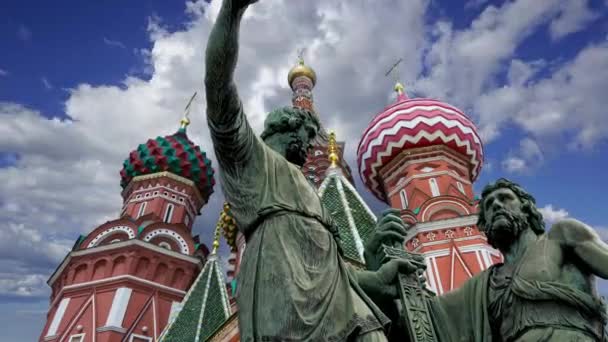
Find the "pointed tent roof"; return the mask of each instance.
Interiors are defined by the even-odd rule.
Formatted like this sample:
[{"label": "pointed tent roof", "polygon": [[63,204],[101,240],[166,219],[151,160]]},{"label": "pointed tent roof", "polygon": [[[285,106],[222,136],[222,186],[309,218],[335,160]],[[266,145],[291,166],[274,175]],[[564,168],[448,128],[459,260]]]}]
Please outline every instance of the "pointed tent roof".
[{"label": "pointed tent roof", "polygon": [[[364,264],[365,260],[363,255],[365,243],[375,228],[376,222],[376,217],[356,191],[354,187],[342,173],[337,160],[333,160],[326,177],[319,188],[318,193],[324,206],[329,210],[335,222],[338,227],[341,239],[341,246],[345,257],[360,264]],[[335,144],[335,135],[332,131],[330,134],[329,154],[336,158],[333,152],[332,145],[332,140]]]},{"label": "pointed tent roof", "polygon": [[204,267],[184,299],[182,303],[182,308],[177,315],[169,324],[165,329],[159,340],[169,342],[173,341],[188,342],[192,342],[205,341],[228,319],[231,314],[229,301],[222,270],[218,257],[213,254],[208,259]]},{"label": "pointed tent roof", "polygon": [[168,324],[159,340],[169,342],[175,341],[186,342],[194,342],[205,341],[213,335],[217,329],[221,327],[230,316],[231,312],[225,280],[217,253],[219,245],[220,230],[225,218],[228,214],[229,206],[225,204],[215,231],[215,238],[213,244],[213,250],[200,273],[181,304],[181,308],[174,319]]}]

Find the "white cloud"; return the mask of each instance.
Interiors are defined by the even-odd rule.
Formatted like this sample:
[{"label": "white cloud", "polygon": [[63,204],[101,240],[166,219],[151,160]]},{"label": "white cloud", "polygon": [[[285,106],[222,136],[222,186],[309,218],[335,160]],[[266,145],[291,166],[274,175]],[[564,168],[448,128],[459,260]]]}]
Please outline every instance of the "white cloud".
[{"label": "white cloud", "polygon": [[555,223],[568,217],[569,213],[564,209],[560,209],[554,208],[552,204],[548,204],[543,207],[538,209],[543,216],[545,222],[549,226]]},{"label": "white cloud", "polygon": [[508,172],[513,173],[526,173],[541,165],[544,160],[544,155],[536,141],[529,138],[526,138],[520,141],[519,149],[510,152],[506,159],[502,163],[503,168]]},{"label": "white cloud", "polygon": [[53,85],[50,82],[46,77],[42,77],[41,80],[41,81],[46,89],[48,90],[53,89]]},{"label": "white cloud", "polygon": [[126,46],[121,42],[117,40],[112,40],[105,37],[103,37],[103,41],[106,45],[114,47],[118,47],[124,49],[126,49]]},{"label": "white cloud", "polygon": [[526,81],[527,75],[536,73],[534,65],[518,61],[519,67],[511,67],[521,69],[526,83],[516,77],[512,78],[510,84],[500,88],[489,90],[476,100],[475,109],[481,113],[481,121],[486,123],[485,118],[490,120],[481,127],[491,132],[489,136],[497,137],[501,126],[509,122],[513,122],[533,136],[537,140],[548,140],[558,138],[565,133],[571,134],[573,139],[559,143],[574,148],[592,148],[596,143],[608,137],[608,123],[605,119],[605,110],[608,106],[608,99],[604,94],[608,86],[608,43],[590,44],[580,51],[573,60],[553,68],[553,72],[544,77],[533,82]]},{"label": "white cloud", "polygon": [[7,76],[9,74],[8,71],[1,69],[0,70],[0,76]]},{"label": "white cloud", "polygon": [[568,0],[560,2],[560,14],[550,23],[549,30],[552,39],[555,40],[559,39],[567,35],[578,31],[582,29],[587,25],[601,16],[590,8],[587,0]]},{"label": "white cloud", "polygon": [[[312,1],[264,0],[251,7],[243,22],[240,56],[236,78],[246,111],[255,129],[260,131],[266,111],[276,107],[290,104],[291,93],[286,80],[287,71],[294,65],[298,49],[305,48],[304,59],[317,71],[318,83],[314,90],[315,105],[325,125],[336,130],[340,140],[347,141],[345,156],[355,172],[355,150],[362,131],[374,115],[385,106],[391,93],[392,79],[384,77],[384,72],[399,56],[404,58],[399,71],[401,80],[414,81],[413,90],[451,102],[466,110],[471,107],[487,140],[497,137],[506,118],[512,118],[532,133],[538,130],[526,127],[525,114],[537,103],[523,100],[531,98],[543,103],[542,82],[532,82],[542,63],[520,61],[511,63],[508,87],[496,89],[493,79],[524,39],[559,13],[558,1],[520,0],[506,3],[500,7],[489,6],[464,30],[455,30],[450,22],[442,21],[428,28],[425,20],[430,0],[360,2],[316,0]],[[153,17],[147,22],[151,49],[139,51],[148,74],[146,79],[126,75],[121,85],[90,85],[84,80],[70,91],[64,107],[70,119],[47,118],[40,112],[16,103],[0,103],[0,150],[13,152],[17,156],[11,165],[0,169],[0,233],[16,238],[26,233],[25,243],[56,241],[56,245],[44,243],[36,259],[10,248],[0,255],[0,270],[19,268],[18,272],[0,272],[1,290],[7,293],[27,293],[18,286],[43,287],[28,293],[44,293],[46,285],[36,280],[41,275],[48,276],[58,259],[78,236],[117,216],[122,203],[118,173],[128,153],[149,138],[173,133],[177,128],[183,107],[194,90],[200,93],[192,109],[189,135],[215,162],[206,126],[202,85],[204,66],[204,46],[222,1],[203,2],[186,2],[189,20],[180,31],[172,31],[164,27],[161,18]],[[586,87],[601,86],[602,69],[597,69],[588,86],[582,77],[584,66],[591,62],[596,68],[603,67],[601,58],[587,49],[576,60],[550,75],[546,82],[557,88],[565,82],[569,84],[556,101],[566,102],[565,90],[581,95],[576,105],[599,91],[585,95]],[[222,195],[218,184],[216,191],[194,227],[208,243],[221,206]],[[520,148],[512,157],[534,160],[539,154],[527,154]],[[19,285],[16,281],[27,276],[30,285]],[[591,143],[603,136],[588,134]],[[593,119],[597,112],[580,114]],[[535,134],[531,134],[530,141],[537,142]]]}]

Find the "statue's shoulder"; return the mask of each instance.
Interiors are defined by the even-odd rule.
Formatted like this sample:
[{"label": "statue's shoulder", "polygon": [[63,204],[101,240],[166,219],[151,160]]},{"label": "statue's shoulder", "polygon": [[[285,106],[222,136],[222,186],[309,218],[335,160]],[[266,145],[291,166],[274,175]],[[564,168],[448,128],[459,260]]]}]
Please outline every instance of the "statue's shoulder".
[{"label": "statue's shoulder", "polygon": [[552,225],[546,236],[551,240],[554,240],[567,245],[571,245],[596,238],[598,236],[593,229],[584,223],[575,219],[564,219]]}]

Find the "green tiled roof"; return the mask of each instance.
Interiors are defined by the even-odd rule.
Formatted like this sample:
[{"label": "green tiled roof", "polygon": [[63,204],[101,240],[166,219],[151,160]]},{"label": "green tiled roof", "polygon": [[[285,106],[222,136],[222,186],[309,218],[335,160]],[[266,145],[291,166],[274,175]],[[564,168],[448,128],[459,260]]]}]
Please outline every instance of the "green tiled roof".
[{"label": "green tiled roof", "polygon": [[376,219],[375,215],[370,210],[351,184],[341,173],[331,170],[319,188],[319,195],[323,204],[330,213],[339,230],[341,239],[341,246],[344,252],[345,257],[358,263],[364,263],[363,250],[365,243],[370,236],[375,227]]},{"label": "green tiled roof", "polygon": [[216,255],[211,255],[194,283],[182,303],[182,308],[175,319],[166,327],[159,340],[163,342],[198,342],[206,341],[229,317],[231,313],[222,270]]}]

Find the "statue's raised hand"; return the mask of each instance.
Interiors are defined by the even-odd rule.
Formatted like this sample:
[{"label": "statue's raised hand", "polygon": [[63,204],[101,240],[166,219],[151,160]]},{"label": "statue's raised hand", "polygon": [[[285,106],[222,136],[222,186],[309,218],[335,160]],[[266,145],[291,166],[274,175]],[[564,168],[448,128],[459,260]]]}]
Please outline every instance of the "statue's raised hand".
[{"label": "statue's raised hand", "polygon": [[384,256],[382,252],[382,246],[385,245],[393,247],[396,247],[403,244],[406,233],[406,226],[400,216],[400,211],[397,209],[386,209],[381,215],[377,223],[374,231],[365,246],[364,256],[366,261],[367,268],[374,271],[379,269],[382,264],[382,260]]}]

